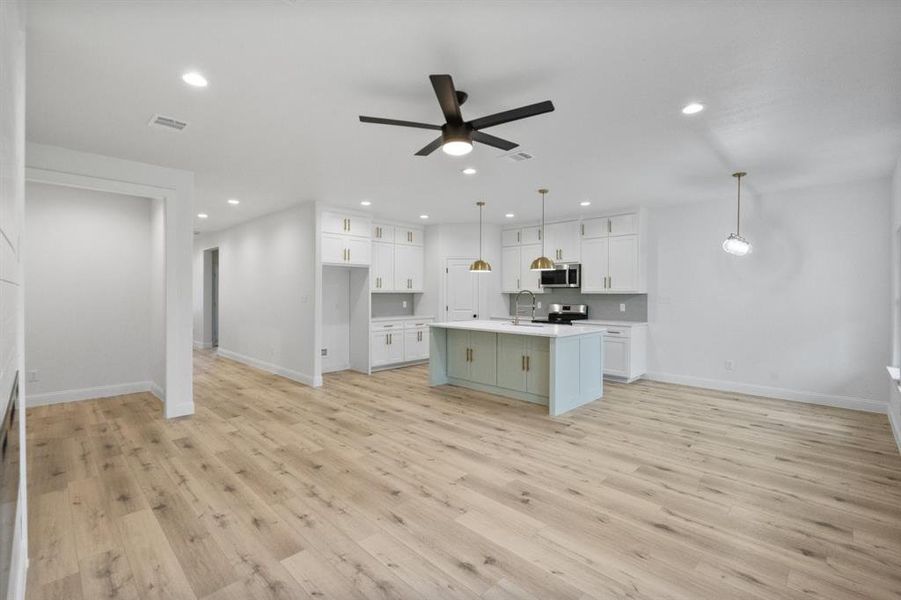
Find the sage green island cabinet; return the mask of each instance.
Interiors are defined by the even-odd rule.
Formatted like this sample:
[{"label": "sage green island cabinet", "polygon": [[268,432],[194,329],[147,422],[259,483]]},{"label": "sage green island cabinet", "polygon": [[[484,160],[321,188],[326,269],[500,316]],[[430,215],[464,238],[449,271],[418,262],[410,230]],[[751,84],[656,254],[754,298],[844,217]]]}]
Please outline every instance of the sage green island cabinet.
[{"label": "sage green island cabinet", "polygon": [[603,397],[603,329],[585,327],[477,320],[430,324],[430,382],[432,386],[450,384],[549,406],[549,414],[555,416]]}]

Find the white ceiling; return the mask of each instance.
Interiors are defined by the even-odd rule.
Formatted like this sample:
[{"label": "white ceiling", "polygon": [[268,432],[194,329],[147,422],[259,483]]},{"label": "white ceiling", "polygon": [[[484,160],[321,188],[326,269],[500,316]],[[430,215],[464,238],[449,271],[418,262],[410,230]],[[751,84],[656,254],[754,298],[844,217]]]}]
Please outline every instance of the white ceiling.
[{"label": "white ceiling", "polygon": [[[195,171],[197,211],[210,213],[196,228],[210,231],[310,199],[360,209],[359,200],[370,199],[373,214],[411,222],[427,212],[430,223],[476,221],[475,200],[486,199],[486,220],[503,223],[505,212],[515,212],[519,221],[539,216],[538,187],[549,186],[548,214],[553,217],[634,204],[650,205],[734,197],[733,170],[747,170],[747,190],[756,193],[887,175],[901,152],[901,1],[810,2],[352,2],[284,2],[31,2],[27,46],[27,137],[34,141]],[[500,159],[502,152],[479,144],[468,157],[452,158],[439,151],[424,159],[412,155],[433,138],[435,132],[358,123],[358,114],[440,123],[440,112],[426,75],[448,72],[471,97],[462,110],[467,119],[550,98],[557,108],[553,113],[493,128],[491,133],[520,143],[535,159],[517,164]],[[146,126],[154,112],[188,121],[190,126],[179,134]],[[179,77],[188,69],[199,69],[211,82],[206,89],[190,88]],[[697,99],[708,109],[690,118],[681,114],[680,107]],[[480,170],[473,178],[459,172],[466,165]],[[238,208],[225,203],[230,196],[242,199]]]}]

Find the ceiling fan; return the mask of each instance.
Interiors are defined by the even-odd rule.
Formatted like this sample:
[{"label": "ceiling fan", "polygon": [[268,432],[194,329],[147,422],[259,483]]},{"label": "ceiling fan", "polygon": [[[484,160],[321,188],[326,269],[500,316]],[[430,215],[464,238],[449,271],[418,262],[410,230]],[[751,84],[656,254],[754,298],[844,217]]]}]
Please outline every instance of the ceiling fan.
[{"label": "ceiling fan", "polygon": [[383,124],[441,131],[441,135],[416,153],[416,156],[427,156],[440,147],[449,155],[459,156],[467,154],[472,150],[474,141],[507,151],[517,147],[516,143],[484,133],[483,129],[553,111],[554,107],[551,101],[545,101],[497,113],[468,121],[463,120],[460,107],[468,99],[468,93],[455,89],[451,76],[446,74],[434,74],[429,76],[446,122],[443,126],[409,121],[363,116],[359,116],[360,122]]}]

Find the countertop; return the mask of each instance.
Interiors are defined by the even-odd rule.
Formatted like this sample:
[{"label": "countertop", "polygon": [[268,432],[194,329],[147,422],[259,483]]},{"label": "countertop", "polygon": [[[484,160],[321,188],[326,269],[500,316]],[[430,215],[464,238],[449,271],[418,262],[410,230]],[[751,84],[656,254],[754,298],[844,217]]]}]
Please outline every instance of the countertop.
[{"label": "countertop", "polygon": [[[597,325],[606,326],[606,325],[613,326],[624,327],[647,326],[648,322],[614,320],[603,320],[587,319],[585,320],[575,321],[575,323],[597,326]],[[511,321],[513,317],[509,315],[494,315],[490,319],[500,321]],[[539,317],[543,319],[547,317]]]},{"label": "countertop", "polygon": [[601,333],[605,330],[596,326],[586,327],[563,325],[535,324],[527,322],[523,325],[514,325],[509,321],[485,320],[472,320],[470,321],[461,321],[437,323],[431,323],[430,327],[500,333],[555,338],[571,337]]},{"label": "countertop", "polygon": [[433,319],[435,318],[430,315],[406,315],[404,316],[376,317],[371,318],[371,322],[397,321],[401,320],[405,321],[410,320]]}]

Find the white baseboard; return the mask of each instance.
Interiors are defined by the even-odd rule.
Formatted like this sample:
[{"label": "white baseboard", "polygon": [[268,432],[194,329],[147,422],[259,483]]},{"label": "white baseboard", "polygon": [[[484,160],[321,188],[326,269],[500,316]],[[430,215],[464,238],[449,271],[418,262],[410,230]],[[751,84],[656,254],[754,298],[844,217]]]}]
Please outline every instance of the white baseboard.
[{"label": "white baseboard", "polygon": [[69,390],[39,394],[31,394],[26,392],[26,405],[30,407],[102,398],[144,392],[153,392],[155,384],[149,381],[136,382]]},{"label": "white baseboard", "polygon": [[225,349],[220,346],[217,351],[219,355],[245,364],[254,367],[264,370],[313,387],[321,386],[321,376],[317,385],[313,376],[290,369],[235,352]]},{"label": "white baseboard", "polygon": [[159,400],[165,404],[165,393],[161,386],[154,382],[150,382],[150,392]]},{"label": "white baseboard", "polygon": [[649,380],[751,395],[850,409],[869,412],[887,413],[887,403],[870,399],[825,394],[813,392],[728,381],[665,373],[651,372],[644,375],[643,379]]}]

